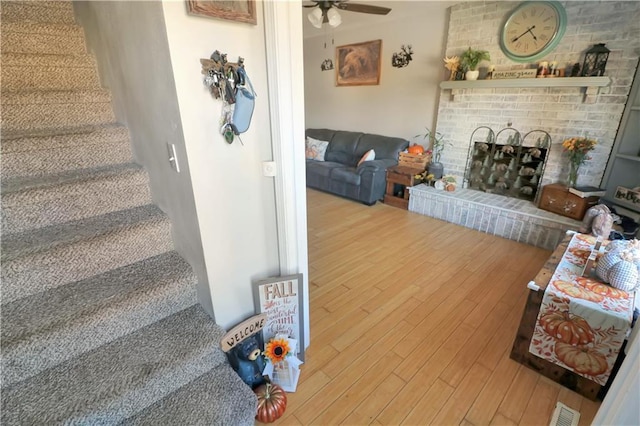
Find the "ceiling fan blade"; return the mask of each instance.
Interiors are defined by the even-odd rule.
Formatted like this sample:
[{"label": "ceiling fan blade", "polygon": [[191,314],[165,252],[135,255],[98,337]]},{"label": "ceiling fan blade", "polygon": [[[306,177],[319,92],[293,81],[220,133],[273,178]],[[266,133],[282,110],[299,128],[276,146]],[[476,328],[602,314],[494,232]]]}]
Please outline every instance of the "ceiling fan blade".
[{"label": "ceiling fan blade", "polygon": [[364,4],[340,2],[335,4],[335,8],[336,7],[342,10],[354,12],[367,13],[372,14],[385,15],[387,14],[392,10],[389,8]]}]

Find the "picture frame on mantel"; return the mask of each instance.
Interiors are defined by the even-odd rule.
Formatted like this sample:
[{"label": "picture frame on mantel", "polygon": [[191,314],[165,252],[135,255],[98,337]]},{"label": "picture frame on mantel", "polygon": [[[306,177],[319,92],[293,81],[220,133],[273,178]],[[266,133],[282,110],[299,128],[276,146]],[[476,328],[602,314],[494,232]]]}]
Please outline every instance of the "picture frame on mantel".
[{"label": "picture frame on mantel", "polygon": [[379,85],[381,72],[382,40],[369,41],[336,47],[336,86]]},{"label": "picture frame on mantel", "polygon": [[255,314],[267,313],[267,319],[262,331],[263,340],[265,344],[272,338],[279,334],[285,335],[298,341],[296,356],[303,362],[305,359],[306,337],[304,333],[303,277],[302,274],[268,278],[253,283],[253,294]]},{"label": "picture frame on mantel", "polygon": [[205,16],[215,18],[240,22],[257,25],[256,4],[255,0],[216,1],[212,0],[186,0],[188,14],[193,15]]}]

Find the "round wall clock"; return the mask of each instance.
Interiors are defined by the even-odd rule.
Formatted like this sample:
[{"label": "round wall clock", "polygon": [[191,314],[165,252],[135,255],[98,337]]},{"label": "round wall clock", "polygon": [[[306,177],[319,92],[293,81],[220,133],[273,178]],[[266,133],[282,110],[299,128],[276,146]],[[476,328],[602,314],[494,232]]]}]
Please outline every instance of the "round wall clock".
[{"label": "round wall clock", "polygon": [[552,51],[559,43],[565,31],[567,22],[566,13],[562,5],[556,1],[528,1],[521,4],[508,14],[505,22],[501,30],[500,43],[502,49],[507,57],[517,62],[531,62],[541,58]]}]

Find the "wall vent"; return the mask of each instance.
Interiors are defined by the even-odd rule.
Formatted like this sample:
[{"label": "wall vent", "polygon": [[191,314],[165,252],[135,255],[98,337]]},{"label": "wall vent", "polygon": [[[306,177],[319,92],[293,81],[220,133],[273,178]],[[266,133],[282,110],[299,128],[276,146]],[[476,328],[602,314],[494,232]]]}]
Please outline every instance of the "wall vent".
[{"label": "wall vent", "polygon": [[559,402],[557,402],[550,424],[550,426],[577,426],[580,418],[580,413]]}]

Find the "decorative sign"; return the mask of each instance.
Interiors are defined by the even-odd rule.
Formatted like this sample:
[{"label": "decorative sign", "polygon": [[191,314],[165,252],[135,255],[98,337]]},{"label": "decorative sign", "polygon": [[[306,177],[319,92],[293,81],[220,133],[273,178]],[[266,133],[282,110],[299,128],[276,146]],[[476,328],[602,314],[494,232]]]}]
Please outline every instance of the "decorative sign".
[{"label": "decorative sign", "polygon": [[537,70],[535,69],[525,69],[521,70],[499,71],[494,71],[492,77],[494,79],[506,79],[529,78],[536,78]]},{"label": "decorative sign", "polygon": [[262,330],[266,322],[267,318],[267,314],[258,314],[244,321],[236,326],[226,334],[223,337],[221,341],[221,347],[224,352],[227,352],[233,348],[239,343],[246,338]]},{"label": "decorative sign", "polygon": [[278,334],[283,334],[299,341],[297,357],[304,362],[304,337],[302,292],[303,286],[302,274],[288,276],[270,278],[254,283],[254,302],[256,312],[267,314],[267,319],[262,331],[264,343]]}]

